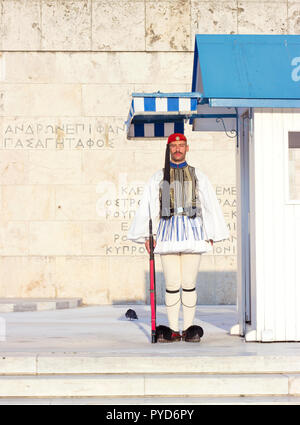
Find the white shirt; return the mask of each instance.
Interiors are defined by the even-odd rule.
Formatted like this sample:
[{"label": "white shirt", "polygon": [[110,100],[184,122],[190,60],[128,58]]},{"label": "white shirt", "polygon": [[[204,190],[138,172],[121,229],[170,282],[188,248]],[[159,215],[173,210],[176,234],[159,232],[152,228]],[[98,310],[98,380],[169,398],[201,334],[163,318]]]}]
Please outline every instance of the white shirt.
[{"label": "white shirt", "polygon": [[171,219],[167,220],[169,223],[168,235],[166,238],[166,228],[162,239],[164,220],[160,218],[159,186],[163,178],[163,170],[159,170],[153,175],[145,186],[143,195],[138,209],[132,222],[126,238],[137,243],[144,243],[149,237],[149,219],[152,218],[153,230],[154,239],[158,235],[155,248],[154,253],[162,254],[179,252],[196,253],[208,252],[212,249],[210,243],[205,242],[210,239],[216,242],[228,239],[229,234],[220,205],[217,199],[213,188],[206,175],[195,167],[195,172],[198,182],[197,184],[198,196],[201,203],[203,222],[199,216],[194,219],[185,216],[175,216]]}]

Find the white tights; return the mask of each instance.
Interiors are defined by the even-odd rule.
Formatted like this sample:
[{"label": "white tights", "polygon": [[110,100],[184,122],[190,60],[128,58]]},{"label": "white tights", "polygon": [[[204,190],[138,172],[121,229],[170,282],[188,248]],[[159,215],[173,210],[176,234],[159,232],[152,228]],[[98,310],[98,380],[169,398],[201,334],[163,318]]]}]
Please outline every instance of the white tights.
[{"label": "white tights", "polygon": [[[170,328],[175,331],[179,331],[178,324],[179,314],[181,302],[182,301],[183,310],[184,330],[193,324],[197,300],[196,285],[196,281],[201,258],[201,254],[191,254],[178,253],[174,254],[165,254],[161,255],[161,259],[166,285],[166,292],[165,299],[169,323]],[[182,289],[182,294],[180,298],[180,286]]]}]

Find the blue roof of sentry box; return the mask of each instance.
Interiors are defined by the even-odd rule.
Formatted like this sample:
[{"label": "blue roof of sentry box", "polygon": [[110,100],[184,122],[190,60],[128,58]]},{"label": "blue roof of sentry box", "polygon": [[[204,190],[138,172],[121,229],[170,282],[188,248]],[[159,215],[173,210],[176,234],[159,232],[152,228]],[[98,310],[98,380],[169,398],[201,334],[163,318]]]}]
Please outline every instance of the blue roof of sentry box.
[{"label": "blue roof of sentry box", "polygon": [[[300,35],[202,35],[196,35],[195,44],[192,90],[202,93],[204,99],[209,99],[211,106],[222,105],[226,106],[226,99],[275,99],[283,101],[283,107],[286,100],[300,100]],[[272,106],[272,102],[263,102],[262,106]],[[235,102],[235,106],[242,106],[242,102]],[[219,99],[224,99],[222,104]],[[232,102],[227,103],[229,107]]]}]

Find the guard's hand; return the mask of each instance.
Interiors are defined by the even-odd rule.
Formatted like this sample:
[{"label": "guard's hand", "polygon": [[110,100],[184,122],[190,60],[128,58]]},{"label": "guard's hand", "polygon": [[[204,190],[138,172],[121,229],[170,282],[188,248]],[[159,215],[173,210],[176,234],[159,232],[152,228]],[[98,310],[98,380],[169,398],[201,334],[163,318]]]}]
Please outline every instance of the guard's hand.
[{"label": "guard's hand", "polygon": [[[151,241],[147,240],[146,239],[145,246],[148,253],[149,255],[150,253],[150,242]],[[153,246],[155,249],[156,243],[156,242],[153,238]]]}]

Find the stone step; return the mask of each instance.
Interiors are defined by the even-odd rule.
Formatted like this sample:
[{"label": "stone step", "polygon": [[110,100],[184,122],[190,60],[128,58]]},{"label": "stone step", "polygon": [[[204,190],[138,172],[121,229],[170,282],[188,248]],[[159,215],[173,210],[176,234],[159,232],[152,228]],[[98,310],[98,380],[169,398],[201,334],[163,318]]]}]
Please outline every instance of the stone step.
[{"label": "stone step", "polygon": [[0,298],[0,313],[16,312],[37,311],[56,310],[63,309],[76,308],[82,305],[82,298]]},{"label": "stone step", "polygon": [[43,397],[47,398],[56,397],[190,397],[215,396],[219,397],[230,396],[300,396],[300,375],[268,374],[236,374],[228,375],[217,374],[213,375],[197,374],[188,375],[184,374],[171,375],[159,374],[105,374],[101,375],[74,375],[0,376],[0,397]]},{"label": "stone step", "polygon": [[251,355],[229,356],[163,356],[118,356],[112,355],[108,357],[90,353],[89,355],[52,354],[8,353],[2,352],[0,358],[0,375],[13,375],[17,374],[24,375],[62,374],[66,375],[87,374],[166,374],[172,375],[183,374],[265,374],[300,374],[300,356],[255,356]]},{"label": "stone step", "polygon": [[[0,405],[106,405],[109,412],[115,406],[123,405],[128,406],[128,405],[135,406],[134,411],[139,411],[139,406],[145,406],[149,405],[149,409],[157,405],[181,408],[187,405],[296,405],[300,404],[300,397],[294,396],[242,396],[232,397],[228,396],[218,397],[206,397],[201,397],[121,397],[94,397],[90,398],[82,397],[67,397],[61,398],[57,397],[51,398],[28,398],[20,397],[0,398]],[[108,408],[111,404],[111,409]]]}]

